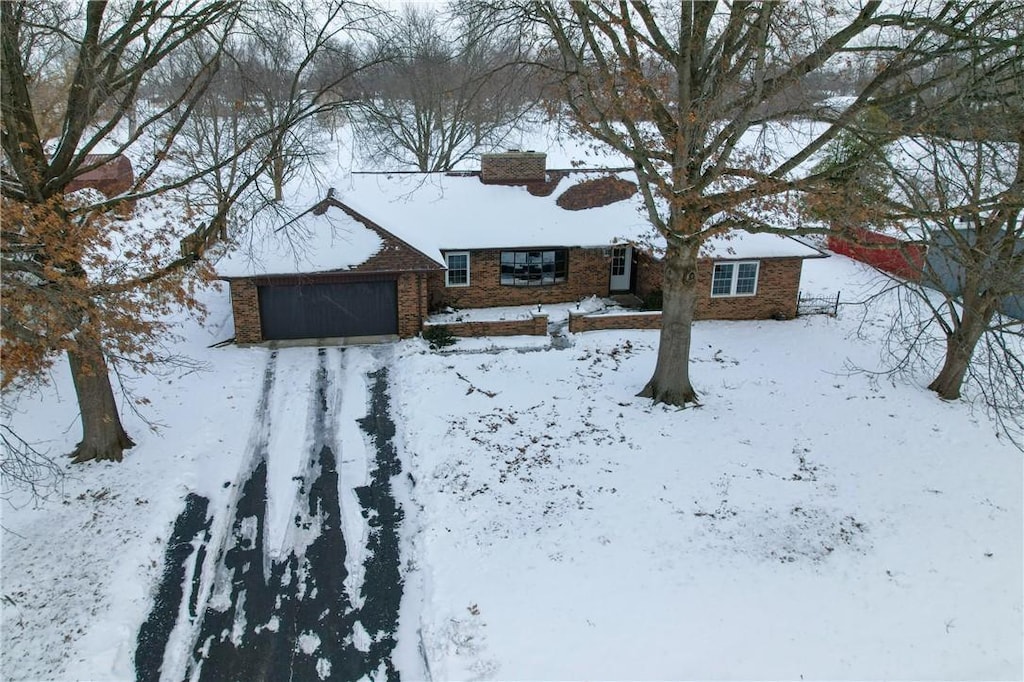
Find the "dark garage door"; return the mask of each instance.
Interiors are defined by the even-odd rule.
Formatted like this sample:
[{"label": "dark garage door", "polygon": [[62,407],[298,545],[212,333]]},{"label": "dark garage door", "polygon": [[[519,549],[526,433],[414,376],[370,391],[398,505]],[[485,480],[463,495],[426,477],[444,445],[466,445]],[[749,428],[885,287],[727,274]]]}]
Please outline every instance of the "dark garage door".
[{"label": "dark garage door", "polygon": [[394,281],[357,282],[259,286],[259,303],[263,336],[264,340],[381,335],[397,334],[397,306],[396,285]]}]

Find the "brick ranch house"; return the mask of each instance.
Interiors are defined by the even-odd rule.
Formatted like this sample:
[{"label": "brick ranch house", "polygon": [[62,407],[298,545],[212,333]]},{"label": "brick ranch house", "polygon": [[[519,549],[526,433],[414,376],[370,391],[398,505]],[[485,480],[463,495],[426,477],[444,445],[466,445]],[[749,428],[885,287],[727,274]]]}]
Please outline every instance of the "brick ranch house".
[{"label": "brick ranch house", "polygon": [[[662,266],[654,252],[639,245],[652,243],[651,228],[641,209],[634,176],[626,170],[579,171],[545,169],[545,155],[528,151],[485,155],[480,172],[439,174],[353,174],[336,197],[334,191],[305,213],[246,250],[234,249],[217,263],[218,275],[230,283],[237,344],[287,339],[329,340],[343,343],[416,336],[430,313],[446,307],[475,308],[568,302],[595,295],[630,294],[643,298],[661,289]],[[698,319],[788,319],[796,316],[802,261],[825,254],[793,238],[737,232],[711,242],[698,270],[699,288],[707,293],[698,300]]]}]

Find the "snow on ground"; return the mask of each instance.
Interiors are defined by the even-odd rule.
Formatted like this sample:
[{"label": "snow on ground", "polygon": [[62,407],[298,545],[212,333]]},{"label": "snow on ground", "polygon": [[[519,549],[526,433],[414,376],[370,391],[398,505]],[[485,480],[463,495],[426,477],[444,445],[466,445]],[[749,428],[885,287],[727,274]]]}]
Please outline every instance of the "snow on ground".
[{"label": "snow on ground", "polygon": [[[393,375],[393,397],[408,470],[415,480],[412,546],[420,572],[408,581],[423,605],[409,609],[404,636],[420,635],[432,679],[1019,679],[1022,672],[1021,453],[998,438],[990,421],[963,405],[940,403],[919,386],[875,380],[846,368],[877,366],[877,339],[855,336],[861,313],[851,305],[837,319],[818,317],[785,322],[701,322],[695,325],[693,376],[704,403],[699,409],[673,410],[633,397],[653,368],[657,332],[598,332],[576,335],[569,350],[440,356],[407,343]],[[804,288],[847,292],[845,300],[869,284],[866,268],[838,257],[808,264]],[[884,328],[885,310],[875,310],[865,329]]]},{"label": "snow on ground", "polygon": [[[222,486],[233,479],[249,434],[265,353],[263,349],[207,349],[208,345],[232,336],[226,289],[205,292],[212,309],[203,328],[184,315],[177,329],[187,340],[177,350],[209,364],[204,372],[139,377],[134,388],[153,403],[139,409],[160,428],[151,432],[130,409],[122,406],[122,419],[137,444],[122,462],[71,466],[59,459],[67,474],[62,495],[33,503],[18,495],[1,505],[3,533],[2,576],[3,608],[1,679],[130,679],[136,633],[148,610],[162,569],[166,539],[189,490],[210,497],[214,507],[228,493]],[[55,367],[50,384],[37,392],[4,397],[18,409],[12,420],[18,432],[54,457],[70,451],[80,436],[73,386],[64,362]]]},{"label": "snow on ground", "polygon": [[[391,394],[404,470],[406,584],[395,664],[407,679],[487,679],[880,678],[1019,679],[1022,675],[1022,455],[995,435],[993,423],[966,403],[941,403],[916,384],[848,372],[850,364],[875,369],[888,309],[849,306],[836,318],[816,317],[784,322],[700,322],[695,325],[693,376],[704,403],[699,409],[671,410],[634,397],[653,369],[658,334],[646,331],[577,333],[566,350],[521,351],[525,338],[462,340],[452,353],[432,353],[420,339],[397,343]],[[18,507],[2,505],[3,680],[131,679],[136,634],[150,607],[171,526],[189,490],[209,497],[211,511],[226,508],[244,462],[268,354],[266,349],[207,348],[232,334],[226,290],[207,293],[212,313],[204,327],[183,318],[180,350],[209,365],[204,372],[138,378],[135,387],[154,403],[141,409],[162,428],[151,433],[129,409],[124,420],[138,443],[122,463],[69,467],[63,496]],[[46,387],[19,398],[12,424],[54,454],[70,450],[78,438],[72,385],[62,364]],[[307,390],[314,365],[281,353],[270,419],[299,443],[306,436]],[[806,263],[802,290],[856,298],[870,271],[839,256]],[[347,352],[337,427],[342,440],[358,442],[368,359]],[[356,446],[339,461],[348,537],[367,533],[351,488],[366,482],[366,453]],[[285,458],[271,480],[272,543],[279,543],[295,483]]]}]

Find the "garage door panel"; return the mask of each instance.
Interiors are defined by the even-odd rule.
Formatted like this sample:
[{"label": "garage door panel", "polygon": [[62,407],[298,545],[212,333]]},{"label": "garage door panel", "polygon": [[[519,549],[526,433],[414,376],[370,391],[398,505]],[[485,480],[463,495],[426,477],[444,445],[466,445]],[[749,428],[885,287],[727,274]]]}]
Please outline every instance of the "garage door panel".
[{"label": "garage door panel", "polygon": [[395,281],[355,282],[291,285],[268,285],[259,287],[260,312],[263,335],[265,340],[384,335],[397,334],[397,294]]}]

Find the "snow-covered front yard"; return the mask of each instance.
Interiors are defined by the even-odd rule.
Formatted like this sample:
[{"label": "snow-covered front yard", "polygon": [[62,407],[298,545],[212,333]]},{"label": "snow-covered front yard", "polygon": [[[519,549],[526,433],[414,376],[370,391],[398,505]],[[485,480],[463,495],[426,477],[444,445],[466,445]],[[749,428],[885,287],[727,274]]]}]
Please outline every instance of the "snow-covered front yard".
[{"label": "snow-covered front yard", "polygon": [[[405,679],[1021,679],[1022,653],[1022,454],[997,435],[992,421],[967,403],[941,403],[919,385],[850,371],[850,367],[879,368],[878,339],[890,311],[874,307],[862,326],[860,307],[843,306],[838,318],[813,317],[784,322],[697,322],[692,373],[704,406],[677,411],[634,397],[652,371],[658,333],[642,331],[577,333],[566,350],[539,349],[535,340],[462,341],[450,352],[431,352],[420,339],[395,345],[389,381],[398,452],[405,470],[394,482],[405,513],[401,544],[405,583],[394,663]],[[226,291],[210,294],[213,312],[206,328],[183,322],[186,352],[210,365],[205,373],[139,379],[138,390],[154,401],[144,414],[164,425],[153,434],[128,413],[126,423],[139,444],[122,463],[72,467],[64,496],[18,508],[3,504],[3,679],[132,679],[135,636],[151,605],[171,524],[190,490],[209,497],[214,514],[225,506],[245,461],[267,350],[206,347],[231,335]],[[57,367],[51,385],[20,400],[13,422],[22,433],[59,454],[77,441],[73,394],[65,369]],[[307,389],[316,352],[297,349],[280,353],[277,379],[286,391],[271,403],[270,419],[298,443],[307,438]],[[802,289],[856,298],[871,275],[861,266],[839,256],[806,263]],[[356,444],[368,350],[356,349],[337,376],[338,430]],[[339,453],[343,509],[353,486],[364,484],[364,452]],[[275,463],[272,449],[270,469],[289,479],[269,482],[270,495],[288,494],[292,471]]]}]

